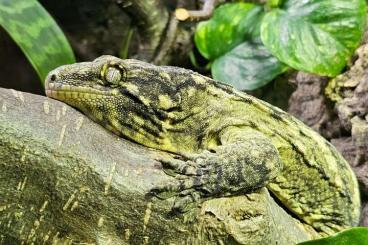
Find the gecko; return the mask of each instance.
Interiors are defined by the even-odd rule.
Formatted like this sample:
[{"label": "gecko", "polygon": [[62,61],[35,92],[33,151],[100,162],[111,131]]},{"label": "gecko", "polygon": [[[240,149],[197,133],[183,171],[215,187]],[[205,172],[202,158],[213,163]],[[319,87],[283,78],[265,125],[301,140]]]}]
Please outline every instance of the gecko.
[{"label": "gecko", "polygon": [[131,59],[120,59],[114,56],[104,55],[90,62],[84,62],[61,66],[48,74],[45,84],[45,91],[47,96],[64,102],[78,109],[90,118],[115,134],[147,147],[177,154],[180,158],[159,158],[165,172],[175,177],[172,181],[153,188],[152,192],[160,196],[169,193],[175,196],[173,210],[183,211],[190,203],[195,203],[206,198],[239,195],[265,187],[282,203],[287,210],[322,234],[332,234],[358,224],[360,213],[360,199],[358,185],[355,175],[347,162],[331,143],[297,119],[280,109],[230,86],[184,68],[165,66],[156,66],[142,61]]}]

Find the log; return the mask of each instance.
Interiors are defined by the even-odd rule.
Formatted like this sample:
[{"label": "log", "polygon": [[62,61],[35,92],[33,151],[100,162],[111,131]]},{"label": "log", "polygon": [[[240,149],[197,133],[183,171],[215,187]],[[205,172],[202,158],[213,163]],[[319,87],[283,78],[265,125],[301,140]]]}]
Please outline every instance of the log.
[{"label": "log", "polygon": [[41,96],[0,88],[0,244],[40,244],[67,243],[124,244],[292,244],[314,238],[319,236],[313,229],[299,222],[283,210],[273,199],[265,188],[253,193],[231,197],[207,199],[200,205],[183,214],[171,214],[174,198],[163,200],[147,195],[152,187],[174,178],[165,174],[160,163],[155,160],[159,156],[171,156],[167,153],[147,148],[116,136],[90,120],[79,112],[63,103]]}]

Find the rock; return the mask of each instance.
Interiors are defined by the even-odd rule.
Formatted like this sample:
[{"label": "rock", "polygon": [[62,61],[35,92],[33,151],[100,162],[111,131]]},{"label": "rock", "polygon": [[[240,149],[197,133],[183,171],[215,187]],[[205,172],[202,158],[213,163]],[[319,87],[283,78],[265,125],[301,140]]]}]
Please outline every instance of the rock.
[{"label": "rock", "polygon": [[336,116],[334,116],[331,108],[330,108],[324,95],[324,90],[328,80],[327,78],[302,72],[298,72],[296,78],[291,81],[297,85],[295,92],[290,96],[288,112],[296,117],[328,139],[333,138],[341,134],[340,131],[340,124]]}]

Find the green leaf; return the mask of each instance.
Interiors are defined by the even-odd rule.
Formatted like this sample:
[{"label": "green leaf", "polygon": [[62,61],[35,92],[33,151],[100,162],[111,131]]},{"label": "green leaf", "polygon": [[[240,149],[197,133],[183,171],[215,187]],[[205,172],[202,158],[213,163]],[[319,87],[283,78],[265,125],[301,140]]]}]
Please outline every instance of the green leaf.
[{"label": "green leaf", "polygon": [[212,60],[224,54],[242,42],[248,37],[259,36],[260,22],[262,14],[262,8],[253,4],[247,3],[229,3],[219,6],[214,12],[213,17],[209,20],[198,24],[195,35],[195,40],[196,46],[201,54],[201,55],[210,60]]},{"label": "green leaf", "polygon": [[267,2],[267,6],[270,8],[274,8],[279,7],[283,4],[284,1],[285,3],[285,0],[268,0]]},{"label": "green leaf", "polygon": [[272,55],[263,45],[259,43],[244,42],[229,52],[215,60],[212,66],[212,74],[215,79],[221,81],[228,83],[241,90],[253,90],[266,84],[278,75],[284,72],[288,68],[280,62],[279,62],[277,58]]},{"label": "green leaf", "polygon": [[328,237],[320,239],[299,243],[299,245],[364,245],[368,244],[368,228],[366,227],[355,227],[335,234],[335,235]]},{"label": "green leaf", "polygon": [[366,8],[365,0],[306,0],[302,1],[298,0],[286,0],[283,4],[281,9],[274,9],[265,15],[261,27],[261,38],[266,47],[277,57],[283,62],[296,69],[328,76],[335,76],[339,74],[354,51],[358,46],[361,40],[364,31]]},{"label": "green leaf", "polygon": [[0,24],[9,34],[22,50],[38,74],[42,82],[43,82],[48,72],[58,66],[69,63],[75,63],[75,58],[73,52],[68,42],[63,33],[51,16],[48,13],[36,0],[0,0]]}]

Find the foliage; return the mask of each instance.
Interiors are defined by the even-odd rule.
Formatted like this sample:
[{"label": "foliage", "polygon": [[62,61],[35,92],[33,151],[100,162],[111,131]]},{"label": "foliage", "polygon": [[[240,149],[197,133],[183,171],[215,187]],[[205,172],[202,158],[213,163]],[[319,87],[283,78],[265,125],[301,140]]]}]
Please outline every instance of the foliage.
[{"label": "foliage", "polygon": [[0,0],[0,24],[9,34],[22,50],[36,71],[42,82],[49,71],[63,64],[75,62],[74,54],[68,42],[63,33],[51,16],[47,12],[36,0]]},{"label": "foliage", "polygon": [[223,81],[231,81],[231,84],[242,90],[252,90],[266,84],[279,74],[285,70],[286,66],[281,63],[259,42],[243,42],[227,53],[214,60],[211,68],[213,77],[218,80]]},{"label": "foliage", "polygon": [[195,35],[195,42],[201,54],[206,58],[213,61],[211,68],[213,77],[218,80],[228,82],[239,89],[250,90],[255,89],[265,84],[284,71],[286,67],[275,58],[264,46],[260,41],[260,25],[264,14],[261,7],[250,3],[223,4],[215,10],[214,15],[209,21],[199,23]]},{"label": "foliage", "polygon": [[252,30],[248,24],[249,23],[259,22],[261,12],[261,8],[252,4],[244,3],[239,3],[237,4],[225,4],[216,9],[212,18],[210,21],[202,22],[198,24],[195,36],[195,41],[200,52],[206,58],[212,60],[224,54],[236,46],[244,41],[244,36],[247,37],[251,36],[257,30]]},{"label": "foliage", "polygon": [[[210,20],[199,23],[195,35],[195,43],[201,54],[212,62],[212,75],[216,79],[230,83],[239,89],[252,90],[262,86],[287,69],[283,62],[292,68],[321,75],[334,76],[338,75],[345,66],[348,60],[361,41],[365,24],[365,0],[359,0],[347,1],[343,0],[273,0],[268,2],[266,7],[248,3],[230,3],[222,5],[215,10],[214,15]],[[266,14],[263,9],[270,9]]]},{"label": "foliage", "polygon": [[359,44],[364,31],[365,11],[365,0],[311,0],[302,2],[299,0],[288,0],[281,8],[273,10],[265,15],[262,23],[261,32],[262,41],[271,52],[283,62],[296,69],[328,76],[337,76],[345,66],[348,59],[353,53]]},{"label": "foliage", "polygon": [[320,239],[299,243],[299,245],[363,245],[367,244],[368,240],[368,228],[366,227],[356,227],[338,233],[332,236]]}]

